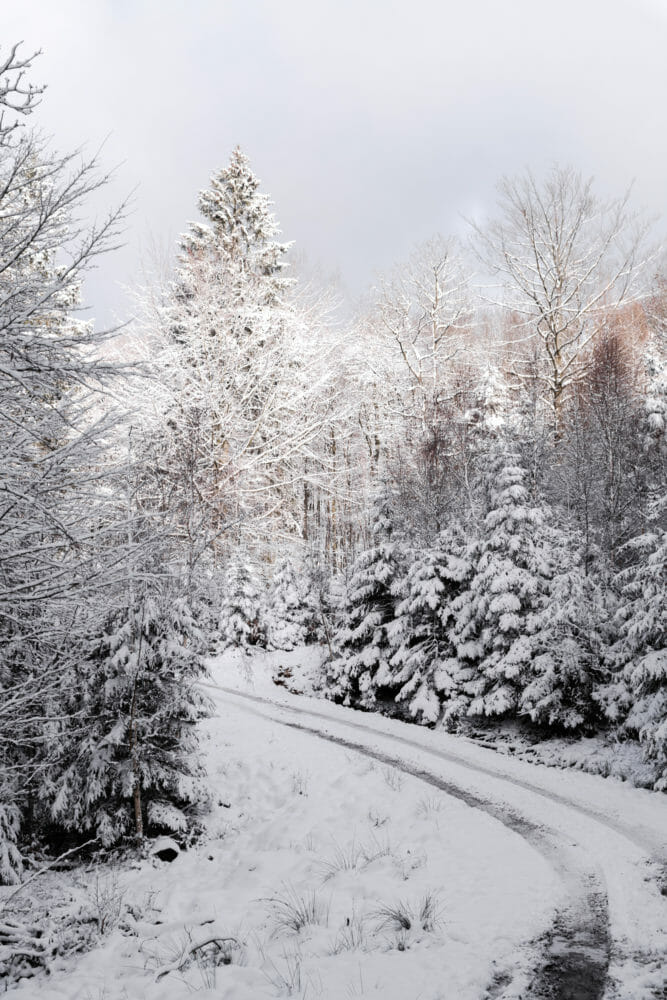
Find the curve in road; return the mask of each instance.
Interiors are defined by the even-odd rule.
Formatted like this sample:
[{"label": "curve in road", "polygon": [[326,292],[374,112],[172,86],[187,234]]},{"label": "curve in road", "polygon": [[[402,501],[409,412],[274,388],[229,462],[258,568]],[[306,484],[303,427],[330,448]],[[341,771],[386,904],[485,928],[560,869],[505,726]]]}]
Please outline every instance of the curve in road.
[{"label": "curve in road", "polygon": [[[241,703],[244,710],[359,753],[412,776],[472,807],[481,810],[521,837],[541,854],[553,868],[564,885],[567,902],[559,911],[550,932],[541,941],[530,988],[530,1000],[603,1000],[610,958],[610,943],[607,896],[604,878],[597,865],[592,865],[584,849],[556,829],[532,821],[507,805],[490,802],[451,779],[447,780],[429,769],[409,764],[400,757],[340,735],[324,732],[314,726],[277,717],[274,711],[284,709],[300,715],[324,719],[331,724],[332,718],[308,709],[301,710],[272,702],[268,699],[212,684],[208,686],[246,702],[255,702],[275,710],[269,713]],[[491,986],[487,996],[500,998],[510,984],[506,979],[497,985],[501,992]],[[426,748],[403,737],[389,736],[422,751]],[[380,735],[372,727],[344,724]]]}]

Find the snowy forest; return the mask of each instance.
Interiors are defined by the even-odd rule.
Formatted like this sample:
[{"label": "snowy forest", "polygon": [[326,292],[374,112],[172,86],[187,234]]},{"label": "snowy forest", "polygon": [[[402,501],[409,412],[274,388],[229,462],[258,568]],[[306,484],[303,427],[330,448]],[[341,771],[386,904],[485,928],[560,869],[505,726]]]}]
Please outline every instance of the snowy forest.
[{"label": "snowy forest", "polygon": [[207,656],[226,650],[322,648],[321,697],[460,734],[479,726],[518,723],[537,737],[604,733],[641,744],[657,792],[667,791],[667,273],[651,227],[626,196],[608,197],[574,167],[556,165],[544,178],[526,172],[500,180],[495,211],[462,239],[434,236],[382,278],[352,318],[339,307],[335,291],[302,274],[245,151],[237,147],[191,204],[200,221],[184,222],[170,272],[135,287],[136,317],[128,326],[104,331],[83,310],[83,280],[121,242],[126,205],[88,225],[88,204],[108,182],[103,164],[78,152],[59,154],[32,126],[44,97],[29,56],[14,46],[0,60],[0,884],[20,882],[24,857],[38,847],[60,853],[89,844],[110,848],[167,832],[186,845],[197,837],[209,796],[195,725],[211,711],[204,686]]}]

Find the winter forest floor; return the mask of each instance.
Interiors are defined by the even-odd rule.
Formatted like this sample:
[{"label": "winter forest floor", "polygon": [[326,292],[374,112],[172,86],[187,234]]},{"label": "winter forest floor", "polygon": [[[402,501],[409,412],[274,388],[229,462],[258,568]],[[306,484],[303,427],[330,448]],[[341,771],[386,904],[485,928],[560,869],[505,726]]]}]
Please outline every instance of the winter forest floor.
[{"label": "winter forest floor", "polygon": [[[543,764],[550,767],[567,768],[630,782],[638,787],[651,788],[656,778],[655,768],[645,761],[641,746],[634,740],[621,741],[614,732],[587,737],[575,736],[554,736],[549,738],[515,721],[494,722],[490,720],[483,725],[469,725],[460,736],[479,745],[530,763]],[[319,656],[314,648],[257,655],[253,662],[251,685],[270,693],[274,685],[283,686],[291,693],[312,696],[320,695]],[[233,673],[240,669],[234,656],[225,659]]]},{"label": "winter forest floor", "polygon": [[[667,797],[617,781],[535,765],[495,753],[478,743],[290,693],[272,682],[273,675],[302,690],[310,690],[317,670],[317,650],[256,656],[248,665],[232,654],[212,660],[211,693],[217,713],[203,725],[213,801],[204,839],[170,863],[149,859],[131,863],[85,866],[41,878],[22,894],[63,926],[73,914],[106,931],[96,947],[42,978],[22,980],[15,992],[41,1000],[173,1000],[191,995],[239,1000],[286,997],[329,1000],[363,997],[390,1000],[535,1000],[539,998],[633,1000],[667,997],[667,884]],[[531,747],[500,733],[495,742],[525,755]],[[546,753],[552,763],[567,750],[565,743]]]}]

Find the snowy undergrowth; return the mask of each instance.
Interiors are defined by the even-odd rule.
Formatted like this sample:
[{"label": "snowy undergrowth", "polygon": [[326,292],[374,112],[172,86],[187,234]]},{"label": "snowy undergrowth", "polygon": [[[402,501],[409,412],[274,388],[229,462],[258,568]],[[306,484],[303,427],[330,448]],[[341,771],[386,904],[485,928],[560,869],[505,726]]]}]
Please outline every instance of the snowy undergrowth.
[{"label": "snowy undergrowth", "polygon": [[[22,982],[17,993],[52,1000],[175,1000],[191,994],[238,1000],[280,997],[319,998],[371,997],[386,1000],[436,1000],[443,997],[476,1000],[508,969],[516,975],[518,954],[530,965],[531,953],[521,947],[549,927],[559,889],[545,862],[519,838],[482,813],[364,757],[252,715],[220,700],[219,715],[204,723],[214,801],[206,839],[170,864],[146,860],[116,872],[107,895],[118,904],[92,952],[68,959],[49,977]],[[80,908],[106,873],[80,870],[77,874],[59,875],[61,893],[70,894],[69,909]]]},{"label": "snowy undergrowth", "polygon": [[644,758],[642,747],[632,739],[622,742],[615,738],[601,735],[590,737],[555,737],[536,740],[528,736],[516,723],[498,723],[485,729],[471,729],[465,737],[483,746],[527,762],[565,769],[570,768],[588,773],[625,781],[638,787],[652,789],[656,779],[656,768]]}]

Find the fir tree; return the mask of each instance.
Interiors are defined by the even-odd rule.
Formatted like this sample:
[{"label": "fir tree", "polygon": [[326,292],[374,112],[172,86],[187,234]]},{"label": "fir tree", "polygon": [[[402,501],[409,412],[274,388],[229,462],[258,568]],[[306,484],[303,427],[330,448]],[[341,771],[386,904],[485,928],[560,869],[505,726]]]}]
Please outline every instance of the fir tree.
[{"label": "fir tree", "polygon": [[[22,819],[20,809],[14,804],[9,802],[0,804],[0,885],[10,885],[19,881],[23,863],[23,859],[17,844],[19,837]],[[3,781],[3,792],[6,796],[8,790],[7,786]]]},{"label": "fir tree", "polygon": [[542,608],[530,615],[527,624],[533,647],[533,654],[520,701],[519,712],[527,714],[533,722],[566,730],[591,729],[599,722],[600,712],[597,695],[605,679],[605,661],[609,636],[609,626],[599,585],[592,577],[584,575],[582,567],[568,554],[576,539],[561,532],[552,532],[549,539],[554,557],[561,564],[549,582]]},{"label": "fir tree", "polygon": [[103,634],[90,637],[88,650],[73,675],[68,709],[75,729],[57,734],[62,753],[50,785],[50,818],[57,826],[76,833],[98,837],[103,845],[113,844],[133,832],[139,840],[145,834],[167,830],[184,836],[190,827],[193,810],[207,800],[197,748],[195,723],[210,712],[208,700],[195,685],[206,673],[202,657],[206,644],[184,599],[148,593],[109,615]]},{"label": "fir tree", "polygon": [[467,678],[464,683],[465,692],[470,698],[469,715],[505,716],[517,712],[536,648],[532,616],[543,609],[553,570],[549,555],[541,541],[544,536],[544,511],[530,505],[519,457],[512,452],[502,451],[491,458],[487,475],[488,511],[482,522],[480,540],[472,542],[470,556],[475,568],[469,588],[453,602],[454,623],[451,634]]},{"label": "fir tree", "polygon": [[276,573],[271,590],[267,617],[268,621],[267,628],[268,647],[277,650],[291,650],[306,643],[312,635],[314,623],[314,609],[312,605],[312,597],[306,584],[299,585],[293,565],[289,560],[284,560]]},{"label": "fir tree", "polygon": [[658,774],[655,788],[667,791],[667,531],[663,525],[667,511],[667,503],[664,499],[654,507],[651,530],[633,540],[628,547],[637,554],[637,561],[621,573],[624,600],[618,614],[622,635],[616,649],[617,659],[625,663],[625,679],[630,691],[631,706],[624,725],[630,732],[638,734],[644,746],[647,758],[655,762]]},{"label": "fir tree", "polygon": [[191,224],[189,233],[182,238],[182,262],[181,278],[186,274],[189,263],[203,258],[222,259],[237,271],[237,282],[226,293],[232,292],[234,301],[238,306],[248,305],[249,289],[253,291],[253,300],[261,305],[276,305],[293,282],[282,273],[286,265],[284,256],[291,245],[275,241],[280,229],[270,210],[271,200],[259,191],[259,181],[251,171],[248,157],[237,146],[232,153],[229,165],[212,176],[209,188],[201,192],[199,198],[199,209],[206,222]]},{"label": "fir tree", "polygon": [[328,666],[329,696],[346,704],[358,704],[365,708],[373,708],[378,695],[385,696],[392,693],[392,671],[389,661],[392,651],[388,635],[388,629],[394,618],[396,584],[399,576],[401,557],[400,548],[395,540],[389,493],[386,488],[374,501],[372,515],[372,546],[361,552],[353,564],[343,603],[340,627],[335,642],[337,654]]},{"label": "fir tree", "polygon": [[260,594],[260,587],[251,564],[239,558],[231,563],[225,575],[223,602],[220,610],[219,631],[222,648],[238,648],[247,652],[252,647],[266,648],[266,624]]},{"label": "fir tree", "polygon": [[[198,207],[206,222],[194,222],[181,238],[181,251],[168,314],[173,339],[182,349],[177,360],[194,369],[191,376],[196,379],[202,350],[208,351],[207,341],[211,338],[219,349],[235,350],[242,375],[244,359],[249,366],[254,356],[284,325],[289,312],[285,304],[285,293],[294,282],[283,274],[286,264],[285,255],[290,245],[277,242],[278,226],[270,210],[270,199],[259,192],[259,182],[250,169],[248,159],[238,146],[232,153],[230,164],[212,176],[209,188],[200,192]],[[225,379],[231,375],[221,366]]]},{"label": "fir tree", "polygon": [[397,702],[405,702],[411,715],[422,724],[433,724],[438,720],[443,702],[450,711],[459,694],[459,672],[455,649],[449,637],[449,629],[452,622],[452,603],[467,582],[471,567],[462,554],[464,550],[460,532],[456,526],[442,531],[433,548],[417,553],[412,560],[401,588],[402,599],[397,606],[395,622],[388,626],[389,639],[396,650],[391,657],[392,683],[398,687]]},{"label": "fir tree", "polygon": [[163,349],[159,359],[164,398],[160,400],[155,469],[161,492],[170,494],[182,534],[199,538],[199,547],[229,556],[225,537],[232,526],[258,547],[261,534],[271,536],[276,526],[290,533],[294,530],[293,497],[295,484],[303,473],[303,457],[322,424],[317,383],[323,378],[312,374],[317,365],[307,318],[287,294],[292,282],[285,274],[287,244],[276,242],[277,224],[242,151],[235,149],[229,165],[214,175],[198,202],[205,221],[193,224],[182,238],[176,273],[165,307],[158,311]]}]

